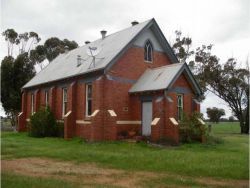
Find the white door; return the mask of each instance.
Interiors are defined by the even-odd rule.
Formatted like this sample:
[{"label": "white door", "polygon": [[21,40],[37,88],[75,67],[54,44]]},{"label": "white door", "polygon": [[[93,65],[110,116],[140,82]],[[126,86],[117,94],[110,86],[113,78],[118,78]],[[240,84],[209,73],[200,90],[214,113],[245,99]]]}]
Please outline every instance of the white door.
[{"label": "white door", "polygon": [[151,130],[152,114],[152,103],[151,101],[149,102],[143,102],[142,105],[142,135],[145,136],[150,136],[151,134]]}]

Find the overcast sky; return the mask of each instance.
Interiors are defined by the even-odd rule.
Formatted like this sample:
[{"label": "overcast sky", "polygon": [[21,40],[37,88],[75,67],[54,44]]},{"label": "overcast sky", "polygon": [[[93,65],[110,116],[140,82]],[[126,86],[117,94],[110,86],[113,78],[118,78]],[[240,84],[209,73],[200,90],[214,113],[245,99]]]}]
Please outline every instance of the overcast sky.
[{"label": "overcast sky", "polygon": [[[79,45],[83,45],[86,40],[92,41],[100,37],[100,30],[105,29],[109,34],[130,26],[130,22],[134,20],[141,22],[154,17],[168,40],[171,44],[174,38],[174,30],[181,30],[183,34],[192,38],[193,42],[193,47],[197,47],[202,44],[215,44],[213,51],[221,60],[221,64],[231,57],[235,57],[240,62],[244,64],[250,51],[250,0],[160,0],[86,0],[1,0],[1,32],[8,28],[14,28],[18,33],[30,31],[34,31],[38,33],[42,39],[41,43],[48,38],[56,36],[62,39],[66,38],[71,40],[75,40]],[[208,94],[206,100],[202,103],[201,110],[204,114],[207,107],[220,107],[225,109],[228,117],[232,114],[223,101],[211,94]],[[0,60],[7,54],[7,49],[3,37],[1,37]]]}]

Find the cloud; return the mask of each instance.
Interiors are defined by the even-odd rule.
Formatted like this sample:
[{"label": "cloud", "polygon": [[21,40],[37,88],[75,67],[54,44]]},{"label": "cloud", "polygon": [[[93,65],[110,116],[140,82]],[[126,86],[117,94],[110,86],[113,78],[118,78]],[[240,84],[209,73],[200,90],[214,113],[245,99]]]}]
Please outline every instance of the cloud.
[{"label": "cloud", "polygon": [[146,2],[142,0],[129,1],[121,0],[111,0],[107,1],[97,0],[88,1],[84,0],[65,1],[53,0],[45,0],[41,1],[31,0],[26,0],[21,3],[17,0],[8,0],[2,1],[2,23],[3,29],[14,27],[17,31],[22,32],[30,30],[34,30],[46,38],[56,36],[73,39],[82,44],[84,43],[83,39],[89,39],[93,40],[99,37],[99,31],[104,28],[110,33],[129,26],[131,21],[135,20],[142,21],[155,17],[161,28],[167,36],[172,35],[174,30],[181,29],[198,41],[205,42],[220,42],[230,40],[234,37],[239,38],[249,35],[249,1],[245,0],[238,1],[228,0],[222,0],[218,1],[212,0],[202,1],[196,0],[186,1],[182,0],[170,1],[159,0]]},{"label": "cloud", "polygon": [[207,118],[207,116],[206,109],[209,108],[215,107],[224,109],[225,110],[225,114],[227,114],[223,117],[228,117],[232,115],[232,111],[231,111],[226,103],[221,99],[213,94],[214,93],[208,92],[206,98],[201,104],[201,113],[203,113],[205,118]]}]

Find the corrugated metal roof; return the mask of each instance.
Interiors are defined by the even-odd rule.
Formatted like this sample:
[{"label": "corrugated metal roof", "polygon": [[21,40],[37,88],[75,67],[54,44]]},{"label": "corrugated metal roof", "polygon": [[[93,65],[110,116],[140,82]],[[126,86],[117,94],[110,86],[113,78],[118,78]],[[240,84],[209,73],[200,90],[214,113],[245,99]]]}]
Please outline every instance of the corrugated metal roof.
[{"label": "corrugated metal roof", "polygon": [[[99,39],[93,42],[73,50],[67,53],[61,54],[55,59],[45,68],[40,72],[26,84],[22,88],[26,88],[41,84],[48,82],[54,81],[86,73],[95,71],[100,69],[104,69],[116,56],[116,55],[120,53],[127,44],[147,25],[153,19],[146,21],[136,25],[115,33],[107,36],[103,39]],[[94,47],[100,47],[101,49],[100,53],[96,57],[102,59],[96,59],[95,63],[95,67],[89,68],[92,60],[87,54],[86,51],[89,46]],[[82,59],[87,59],[86,61],[82,61],[82,65],[77,67],[77,56],[80,55]]]},{"label": "corrugated metal roof", "polygon": [[172,82],[181,70],[185,63],[175,63],[177,64],[173,64],[152,69],[147,69],[144,73],[131,88],[129,91],[131,93],[139,92],[150,91],[160,90],[167,89]]}]

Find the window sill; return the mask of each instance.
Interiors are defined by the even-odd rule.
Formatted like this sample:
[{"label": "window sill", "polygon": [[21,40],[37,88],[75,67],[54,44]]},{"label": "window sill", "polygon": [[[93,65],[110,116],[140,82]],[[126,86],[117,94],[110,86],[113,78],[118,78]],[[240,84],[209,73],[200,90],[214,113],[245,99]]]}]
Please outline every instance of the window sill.
[{"label": "window sill", "polygon": [[144,60],[145,63],[152,64],[154,62],[152,61],[148,61]]}]

